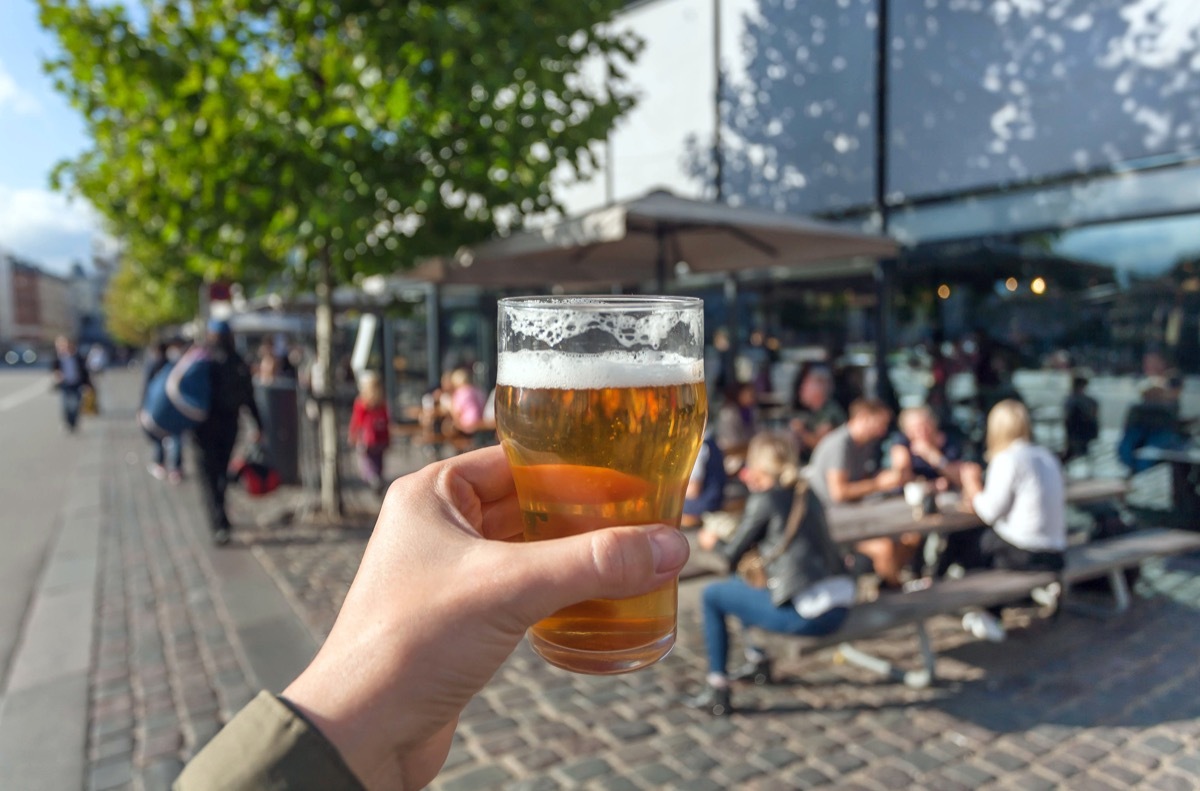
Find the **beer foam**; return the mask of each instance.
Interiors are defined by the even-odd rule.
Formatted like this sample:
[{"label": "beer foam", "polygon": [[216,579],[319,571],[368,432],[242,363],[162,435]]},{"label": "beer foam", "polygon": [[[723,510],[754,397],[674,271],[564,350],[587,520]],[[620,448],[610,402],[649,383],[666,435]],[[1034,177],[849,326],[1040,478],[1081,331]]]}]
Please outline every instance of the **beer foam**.
[{"label": "beer foam", "polygon": [[498,385],[536,389],[596,389],[608,387],[650,387],[698,383],[703,381],[703,362],[673,353],[650,351],[623,351],[592,355],[569,354],[542,350],[500,352],[498,359]]},{"label": "beer foam", "polygon": [[601,299],[585,297],[566,297],[542,301],[538,299],[521,300],[504,309],[504,318],[511,332],[531,338],[549,347],[556,347],[565,340],[595,330],[602,330],[627,349],[658,349],[678,326],[682,326],[693,338],[703,339],[703,314],[694,306],[677,300],[631,297],[606,297]]}]

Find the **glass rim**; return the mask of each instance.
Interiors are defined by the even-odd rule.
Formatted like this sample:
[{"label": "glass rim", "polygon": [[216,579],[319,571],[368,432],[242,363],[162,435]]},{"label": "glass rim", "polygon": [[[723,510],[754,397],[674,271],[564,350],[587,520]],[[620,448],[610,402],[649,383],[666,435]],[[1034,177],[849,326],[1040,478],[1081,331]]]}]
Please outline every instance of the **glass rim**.
[{"label": "glass rim", "polygon": [[703,308],[703,299],[698,297],[665,295],[536,295],[505,297],[498,300],[498,307],[505,308],[552,311],[566,308],[575,311],[599,313],[616,310],[627,312],[650,312],[664,310],[682,311]]}]

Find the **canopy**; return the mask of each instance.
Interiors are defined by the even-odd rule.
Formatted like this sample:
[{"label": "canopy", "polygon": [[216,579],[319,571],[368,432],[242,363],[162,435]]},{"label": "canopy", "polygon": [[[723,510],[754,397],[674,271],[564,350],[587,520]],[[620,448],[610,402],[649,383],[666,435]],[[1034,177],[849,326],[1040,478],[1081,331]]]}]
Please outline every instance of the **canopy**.
[{"label": "canopy", "polygon": [[539,228],[522,231],[461,250],[454,257],[429,260],[415,270],[412,276],[433,282],[509,287],[555,284],[634,283],[656,278],[660,289],[677,264],[686,264],[686,271],[720,273],[787,267],[861,257],[877,258],[895,256],[898,244],[890,238],[856,232],[828,223],[780,213],[682,198],[660,190]]}]

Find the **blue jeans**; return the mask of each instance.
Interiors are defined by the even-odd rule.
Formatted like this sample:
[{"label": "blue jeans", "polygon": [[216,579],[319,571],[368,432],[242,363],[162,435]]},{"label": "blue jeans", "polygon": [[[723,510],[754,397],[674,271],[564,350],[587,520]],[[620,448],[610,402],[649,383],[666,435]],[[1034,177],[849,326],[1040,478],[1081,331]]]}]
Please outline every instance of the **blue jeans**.
[{"label": "blue jeans", "polygon": [[728,630],[726,617],[731,615],[739,619],[745,627],[758,627],[771,632],[801,636],[818,636],[832,633],[840,627],[849,611],[844,607],[836,607],[813,619],[801,617],[790,602],[778,607],[772,603],[770,590],[749,586],[738,576],[708,586],[703,592],[704,632],[710,672],[726,674],[728,655]]},{"label": "blue jeans", "polygon": [[182,435],[177,434],[160,439],[150,434],[153,451],[154,463],[169,470],[177,471],[181,470],[182,442]]},{"label": "blue jeans", "polygon": [[77,424],[81,406],[82,390],[80,386],[76,385],[60,385],[64,421],[71,431],[75,430]]}]

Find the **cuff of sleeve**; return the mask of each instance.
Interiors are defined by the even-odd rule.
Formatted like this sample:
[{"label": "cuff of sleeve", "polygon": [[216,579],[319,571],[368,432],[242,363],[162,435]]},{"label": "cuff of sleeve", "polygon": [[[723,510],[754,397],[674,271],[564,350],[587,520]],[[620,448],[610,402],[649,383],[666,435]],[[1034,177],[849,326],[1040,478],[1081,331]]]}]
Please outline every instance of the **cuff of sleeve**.
[{"label": "cuff of sleeve", "polygon": [[207,791],[211,790],[246,791],[252,789],[348,789],[359,791],[364,788],[334,746],[319,731],[282,699],[264,691],[243,709],[188,763],[175,785],[175,791]]}]

